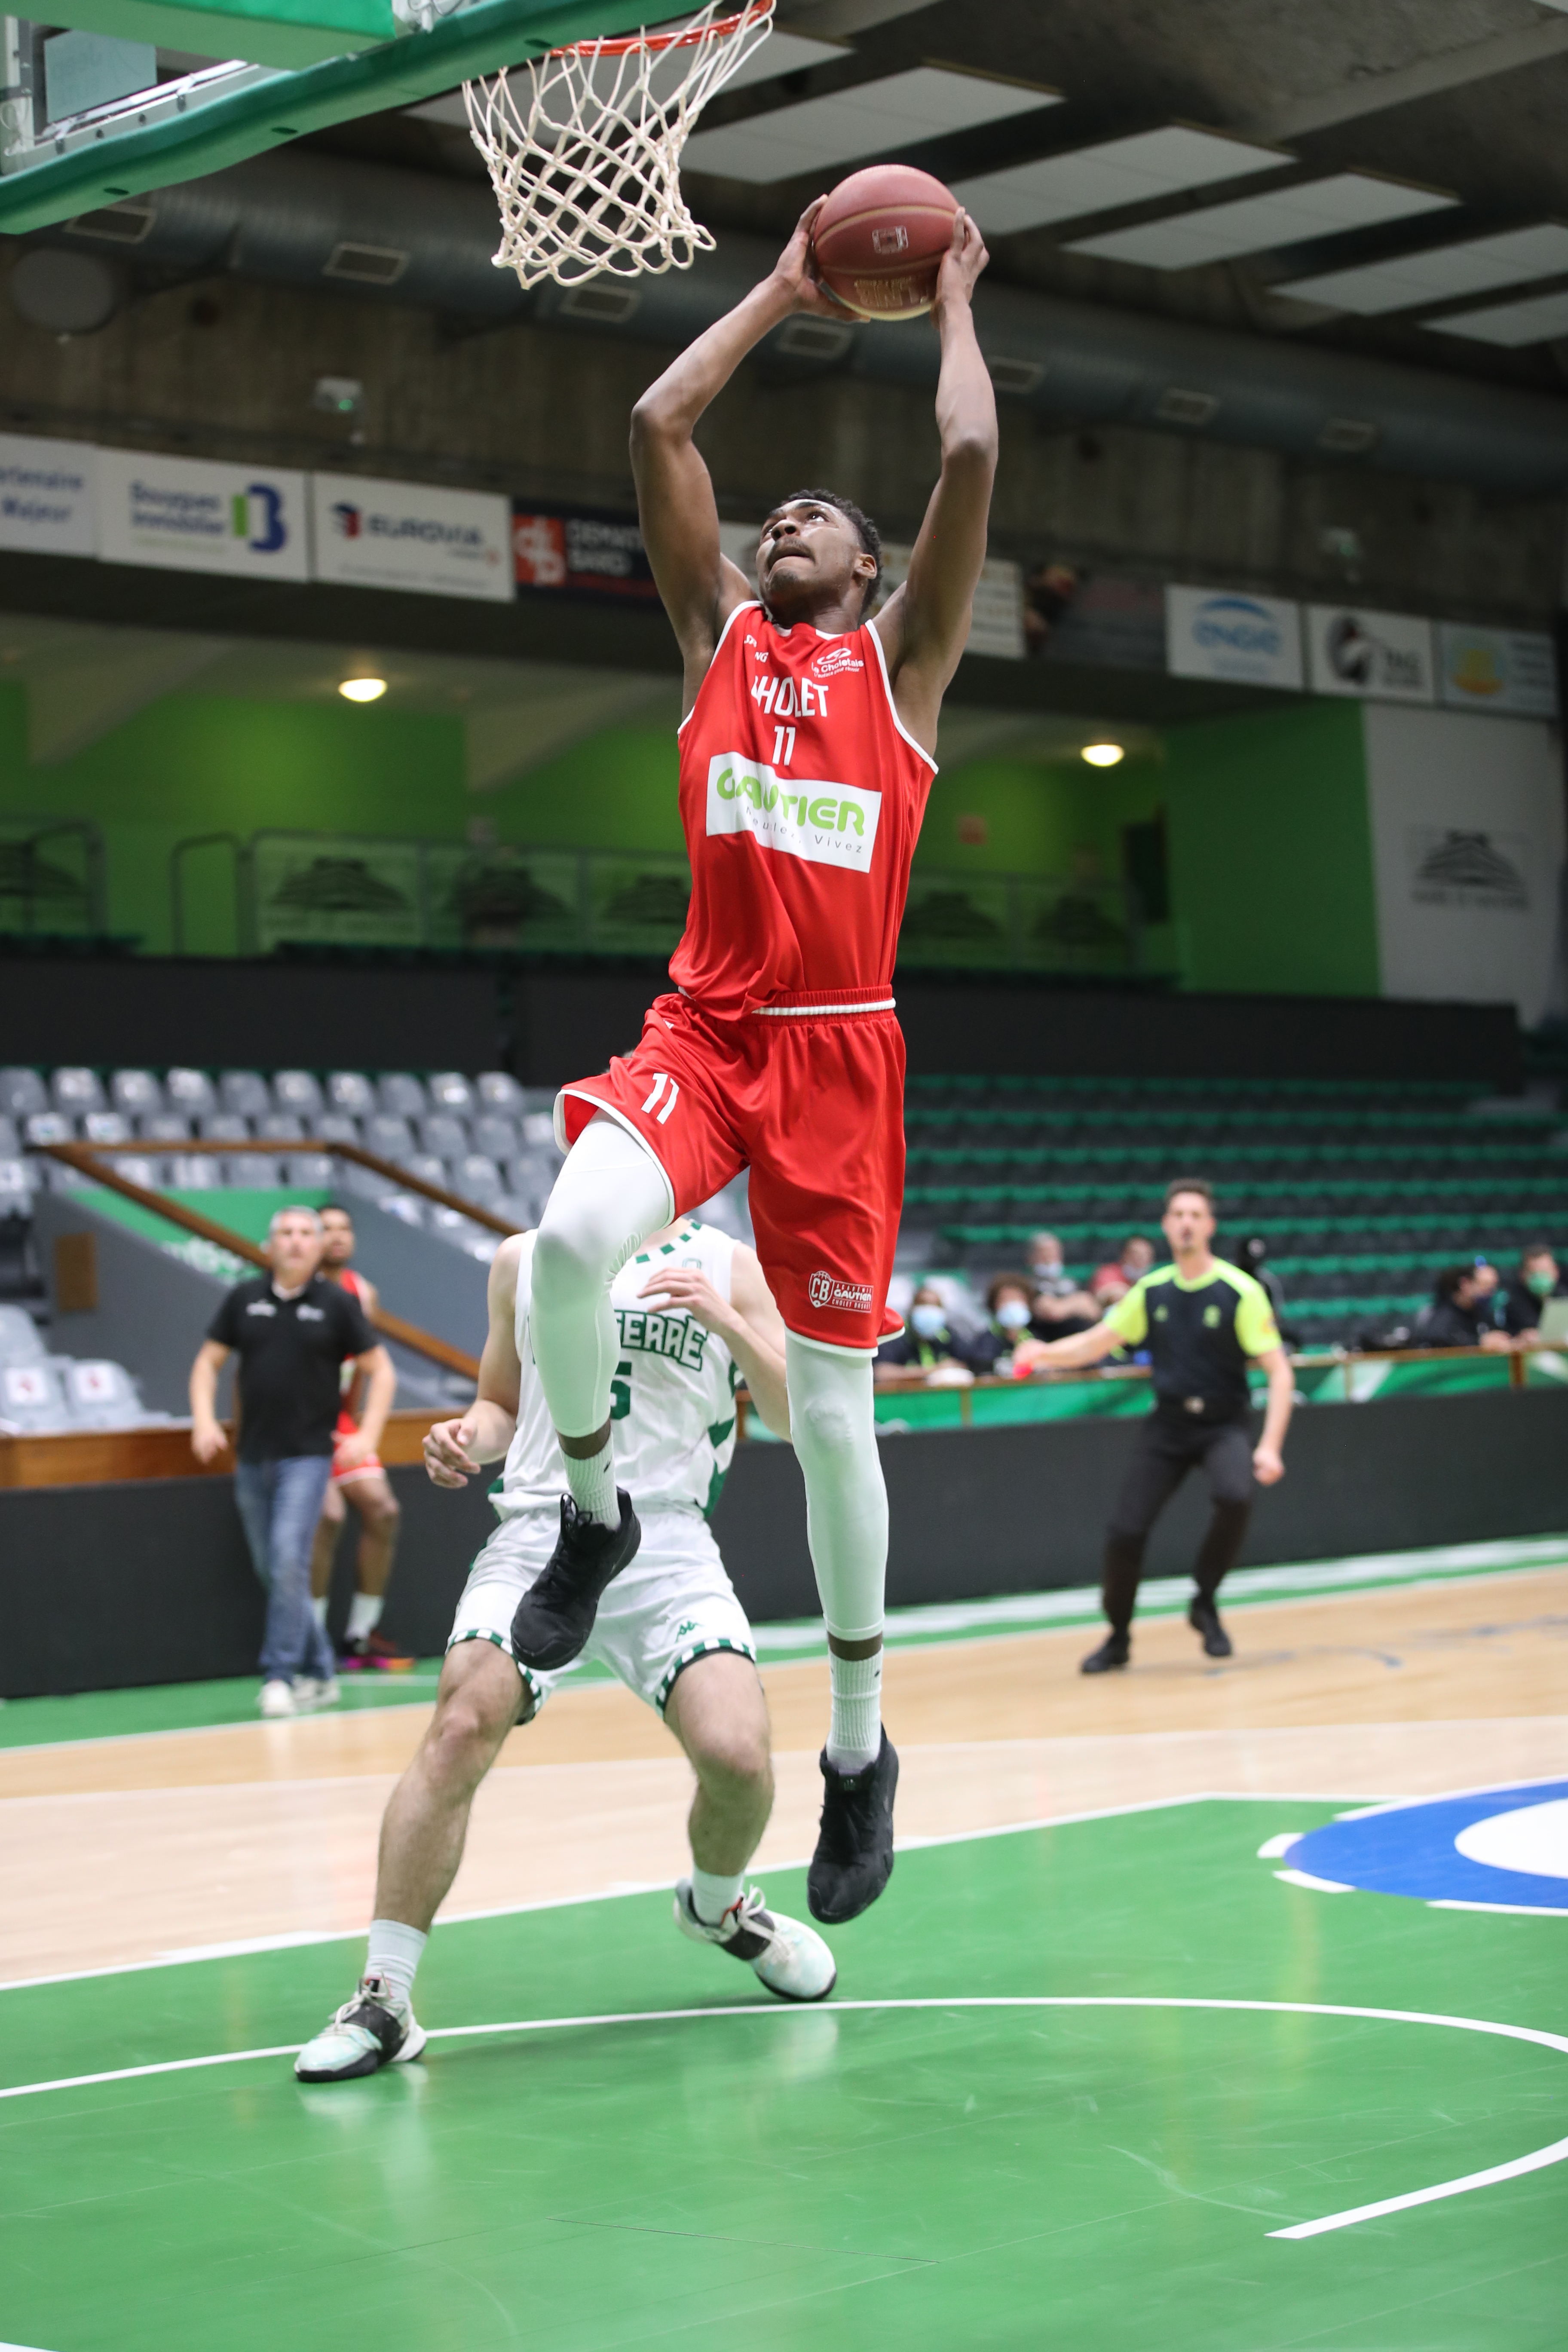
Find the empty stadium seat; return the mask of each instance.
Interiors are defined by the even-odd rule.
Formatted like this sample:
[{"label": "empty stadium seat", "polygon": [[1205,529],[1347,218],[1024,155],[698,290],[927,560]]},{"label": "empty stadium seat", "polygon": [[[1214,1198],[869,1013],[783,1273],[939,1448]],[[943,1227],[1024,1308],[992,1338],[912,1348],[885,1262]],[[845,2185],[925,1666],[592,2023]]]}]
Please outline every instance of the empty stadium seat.
[{"label": "empty stadium seat", "polygon": [[420,1148],[425,1152],[443,1160],[454,1160],[463,1157],[469,1150],[468,1135],[465,1122],[459,1118],[439,1112],[419,1122],[418,1133]]},{"label": "empty stadium seat", "polygon": [[0,1069],[0,1110],[14,1119],[21,1120],[49,1108],[47,1090],[39,1073],[30,1067],[9,1066]]},{"label": "empty stadium seat", "polygon": [[515,1120],[493,1113],[479,1116],[472,1123],[470,1133],[473,1149],[500,1162],[515,1158],[521,1148],[521,1134]]},{"label": "empty stadium seat", "polygon": [[216,1113],[219,1106],[212,1082],[205,1073],[194,1068],[175,1066],[167,1071],[164,1081],[164,1097],[169,1108],[194,1118],[204,1119]]},{"label": "empty stadium seat", "polygon": [[14,1118],[7,1114],[0,1113],[0,1156],[16,1156],[21,1150],[21,1136],[17,1123]]},{"label": "empty stadium seat", "polygon": [[233,1189],[275,1189],[279,1180],[280,1161],[267,1155],[258,1153],[217,1159],[216,1155],[204,1155],[199,1161],[195,1156],[182,1165],[218,1167],[222,1174],[213,1181]]},{"label": "empty stadium seat", "polygon": [[143,1118],[158,1114],[164,1108],[162,1085],[152,1072],[141,1068],[112,1071],[110,1078],[109,1096],[111,1107],[128,1118]]},{"label": "empty stadium seat", "polygon": [[236,1113],[214,1111],[200,1117],[199,1132],[202,1139],[218,1142],[244,1141],[250,1139],[250,1122],[243,1116]]},{"label": "empty stadium seat", "polygon": [[189,1139],[191,1125],[189,1118],[176,1113],[161,1112],[149,1116],[140,1116],[135,1123],[139,1139],[151,1142],[180,1142]]},{"label": "empty stadium seat", "polygon": [[219,1081],[219,1097],[224,1109],[255,1120],[267,1117],[272,1108],[270,1094],[265,1080],[255,1071],[233,1070],[222,1072]]},{"label": "empty stadium seat", "polygon": [[93,1070],[80,1066],[58,1067],[52,1074],[50,1083],[50,1098],[56,1109],[76,1117],[105,1108],[104,1095],[100,1081]]},{"label": "empty stadium seat", "polygon": [[153,1418],[143,1407],[135,1381],[122,1365],[108,1360],[74,1360],[60,1366],[66,1399],[73,1425],[83,1428],[110,1429],[141,1425]]},{"label": "empty stadium seat", "polygon": [[29,1115],[25,1120],[24,1134],[26,1144],[34,1147],[76,1140],[74,1122],[68,1115],[56,1110],[45,1110]]},{"label": "empty stadium seat", "polygon": [[406,1118],[384,1113],[373,1116],[365,1123],[363,1130],[364,1148],[377,1156],[398,1162],[405,1161],[415,1148],[413,1131]]},{"label": "empty stadium seat", "polygon": [[362,1119],[373,1117],[377,1109],[375,1091],[369,1078],[363,1073],[340,1071],[329,1073],[326,1082],[326,1100],[333,1111]]},{"label": "empty stadium seat", "polygon": [[156,1190],[164,1181],[162,1162],[151,1157],[138,1154],[117,1154],[112,1164],[115,1172],[126,1181],[150,1190]]},{"label": "empty stadium seat", "polygon": [[132,1134],[130,1119],[118,1111],[106,1110],[86,1113],[81,1121],[82,1139],[94,1143],[118,1143],[132,1140]]},{"label": "empty stadium seat", "polygon": [[416,1152],[407,1156],[402,1163],[408,1173],[425,1182],[448,1190],[448,1175],[444,1160],[431,1154]]},{"label": "empty stadium seat", "polygon": [[273,1101],[279,1110],[293,1113],[302,1120],[314,1119],[323,1109],[322,1091],[319,1082],[310,1072],[300,1070],[287,1070],[274,1074],[271,1083]]},{"label": "empty stadium seat", "polygon": [[352,1114],[330,1109],[310,1121],[311,1135],[319,1141],[356,1145],[360,1142],[359,1121]]},{"label": "empty stadium seat", "polygon": [[407,1073],[395,1073],[383,1076],[377,1084],[377,1099],[382,1113],[408,1119],[416,1119],[426,1116],[429,1107],[425,1087],[417,1078]]},{"label": "empty stadium seat", "polygon": [[0,1215],[26,1214],[29,1211],[34,1189],[34,1182],[27,1162],[19,1156],[10,1155],[0,1158]]},{"label": "empty stadium seat", "polygon": [[500,1168],[493,1160],[483,1154],[468,1153],[458,1160],[451,1171],[451,1190],[480,1205],[490,1206],[501,1193],[503,1187]]},{"label": "empty stadium seat", "polygon": [[479,1104],[486,1110],[514,1116],[524,1108],[524,1092],[517,1081],[506,1072],[491,1071],[479,1074],[474,1083]]},{"label": "empty stadium seat", "polygon": [[58,1370],[41,1355],[38,1360],[28,1362],[0,1362],[0,1429],[15,1433],[45,1433],[70,1427],[72,1416]]},{"label": "empty stadium seat", "polygon": [[291,1143],[303,1140],[305,1136],[304,1121],[291,1111],[271,1111],[255,1120],[255,1132],[258,1139],[270,1142]]},{"label": "empty stadium seat", "polygon": [[437,1111],[449,1113],[461,1118],[468,1116],[474,1108],[474,1092],[469,1080],[460,1073],[447,1072],[433,1075],[426,1083],[430,1100]]},{"label": "empty stadium seat", "polygon": [[[185,1191],[205,1191],[216,1188],[223,1183],[222,1164],[216,1155],[205,1154],[174,1155],[166,1164],[165,1181],[172,1189]],[[260,1181],[254,1176],[248,1176],[246,1181],[250,1183]]]},{"label": "empty stadium seat", "polygon": [[302,1153],[290,1156],[284,1163],[287,1183],[300,1190],[319,1190],[331,1185],[334,1174],[334,1162],[330,1155],[322,1153]]},{"label": "empty stadium seat", "polygon": [[0,1365],[40,1362],[47,1356],[44,1341],[31,1316],[23,1308],[13,1306],[0,1306]]}]

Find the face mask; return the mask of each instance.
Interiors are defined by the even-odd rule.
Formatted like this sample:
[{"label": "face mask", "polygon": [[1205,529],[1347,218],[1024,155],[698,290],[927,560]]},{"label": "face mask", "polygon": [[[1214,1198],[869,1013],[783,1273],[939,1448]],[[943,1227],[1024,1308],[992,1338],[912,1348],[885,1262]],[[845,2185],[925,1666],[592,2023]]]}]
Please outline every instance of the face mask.
[{"label": "face mask", "polygon": [[944,1314],[941,1305],[919,1304],[911,1307],[910,1319],[917,1337],[926,1339],[933,1339],[941,1334],[944,1327]]},{"label": "face mask", "polygon": [[995,1319],[1005,1329],[1018,1329],[1027,1324],[1030,1318],[1030,1310],[1026,1301],[1010,1299],[1003,1302],[996,1310]]},{"label": "face mask", "polygon": [[1557,1286],[1553,1272],[1542,1266],[1532,1268],[1527,1276],[1527,1286],[1533,1295],[1539,1297],[1550,1297]]}]

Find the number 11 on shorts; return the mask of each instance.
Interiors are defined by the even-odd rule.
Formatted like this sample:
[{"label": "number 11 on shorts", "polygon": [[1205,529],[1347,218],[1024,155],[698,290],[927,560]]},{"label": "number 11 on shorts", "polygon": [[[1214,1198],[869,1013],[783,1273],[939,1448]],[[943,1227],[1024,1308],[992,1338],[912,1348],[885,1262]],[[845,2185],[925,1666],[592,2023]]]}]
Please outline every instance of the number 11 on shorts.
[{"label": "number 11 on shorts", "polygon": [[652,1087],[641,1108],[645,1114],[657,1112],[658,1124],[667,1124],[674,1109],[679,1094],[679,1084],[663,1072],[655,1074]]}]

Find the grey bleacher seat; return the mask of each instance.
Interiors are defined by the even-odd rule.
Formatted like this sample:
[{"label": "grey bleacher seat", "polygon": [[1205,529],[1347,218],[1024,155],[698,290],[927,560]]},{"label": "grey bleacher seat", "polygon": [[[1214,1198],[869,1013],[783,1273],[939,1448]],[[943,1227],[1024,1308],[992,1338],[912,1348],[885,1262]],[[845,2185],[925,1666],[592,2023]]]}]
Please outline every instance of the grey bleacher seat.
[{"label": "grey bleacher seat", "polygon": [[487,1203],[495,1214],[506,1220],[513,1232],[521,1232],[531,1229],[537,1222],[537,1213],[531,1202],[504,1190],[493,1202]]},{"label": "grey bleacher seat", "polygon": [[224,1158],[219,1161],[216,1155],[206,1156],[205,1165],[221,1167],[221,1177],[216,1180],[227,1188],[248,1189],[275,1189],[279,1181],[280,1161],[263,1154],[247,1154]]},{"label": "grey bleacher seat", "polygon": [[219,1106],[211,1079],[204,1071],[189,1067],[176,1066],[166,1072],[164,1082],[164,1097],[169,1108],[194,1118],[205,1119],[217,1112]]},{"label": "grey bleacher seat", "polygon": [[426,1082],[429,1097],[436,1110],[464,1118],[471,1115],[474,1108],[474,1089],[468,1078],[458,1071],[433,1074]]},{"label": "grey bleacher seat", "polygon": [[377,1096],[380,1109],[384,1114],[413,1119],[426,1116],[429,1107],[424,1086],[417,1078],[407,1073],[394,1073],[384,1076],[378,1082]]},{"label": "grey bleacher seat", "polygon": [[463,1157],[469,1150],[468,1133],[464,1119],[448,1114],[437,1114],[420,1120],[418,1130],[420,1148],[425,1152],[443,1160],[455,1160]]},{"label": "grey bleacher seat", "polygon": [[310,1121],[310,1132],[314,1139],[323,1142],[358,1144],[360,1140],[359,1121],[350,1113],[330,1109]]},{"label": "grey bleacher seat", "polygon": [[199,1133],[203,1139],[220,1142],[244,1141],[250,1139],[250,1122],[241,1115],[228,1112],[213,1112],[200,1118]]},{"label": "grey bleacher seat", "polygon": [[556,1149],[553,1115],[552,1110],[531,1110],[522,1118],[521,1126],[524,1143],[530,1149],[553,1152],[558,1161],[562,1156]]},{"label": "grey bleacher seat", "polygon": [[0,1427],[24,1433],[42,1433],[69,1428],[73,1420],[58,1370],[45,1358],[31,1362],[0,1363]]},{"label": "grey bleacher seat", "polygon": [[473,1149],[500,1162],[514,1159],[521,1150],[521,1134],[515,1120],[496,1114],[487,1114],[477,1118],[472,1123],[470,1133]]},{"label": "grey bleacher seat", "polygon": [[363,1073],[341,1071],[329,1073],[326,1083],[326,1099],[331,1109],[362,1119],[374,1116],[377,1108],[375,1091],[369,1078]]},{"label": "grey bleacher seat", "polygon": [[56,1109],[76,1117],[105,1108],[103,1088],[95,1072],[89,1068],[73,1066],[57,1068],[52,1074],[50,1083],[50,1098]]},{"label": "grey bleacher seat", "polygon": [[432,1206],[418,1196],[404,1191],[393,1190],[384,1196],[379,1204],[384,1212],[413,1226],[422,1227],[426,1224],[426,1210]]},{"label": "grey bleacher seat", "polygon": [[24,1308],[14,1306],[0,1306],[0,1365],[42,1362],[47,1354],[45,1344],[32,1318]]},{"label": "grey bleacher seat", "polygon": [[103,1429],[134,1426],[166,1415],[150,1415],[142,1405],[136,1382],[125,1367],[110,1360],[55,1360],[61,1375],[67,1402],[75,1427]]},{"label": "grey bleacher seat", "polygon": [[494,1160],[483,1154],[470,1153],[461,1157],[451,1169],[452,1190],[480,1205],[490,1206],[503,1190],[500,1171]]},{"label": "grey bleacher seat", "polygon": [[331,1155],[323,1153],[303,1153],[291,1156],[284,1162],[287,1184],[303,1190],[315,1190],[330,1186],[334,1179],[335,1164]]},{"label": "grey bleacher seat", "polygon": [[117,1154],[112,1164],[115,1171],[128,1181],[155,1191],[163,1182],[163,1162],[152,1157],[139,1154]]},{"label": "grey bleacher seat", "polygon": [[154,1115],[139,1117],[135,1123],[138,1139],[146,1142],[175,1143],[188,1140],[191,1130],[191,1123],[188,1118],[175,1113],[160,1112]]},{"label": "grey bleacher seat", "polygon": [[12,1118],[20,1120],[48,1108],[47,1091],[38,1072],[29,1067],[12,1066],[0,1069],[0,1109]]},{"label": "grey bleacher seat", "polygon": [[218,1157],[208,1154],[174,1155],[166,1164],[165,1182],[176,1190],[205,1191],[219,1187],[223,1181]]},{"label": "grey bleacher seat", "polygon": [[272,1079],[272,1094],[274,1104],[279,1109],[294,1113],[304,1120],[318,1117],[323,1108],[322,1092],[319,1082],[310,1072],[300,1070],[287,1070],[275,1073]]},{"label": "grey bleacher seat", "polygon": [[340,1169],[335,1179],[336,1189],[355,1197],[382,1203],[398,1189],[391,1179],[349,1161]]},{"label": "grey bleacher seat", "polygon": [[0,1113],[0,1156],[16,1156],[21,1150],[21,1137],[16,1122],[9,1114]]},{"label": "grey bleacher seat", "polygon": [[458,1211],[437,1204],[430,1204],[426,1219],[427,1229],[439,1238],[465,1249],[473,1249],[477,1255],[481,1245],[485,1255],[491,1255],[500,1239]]},{"label": "grey bleacher seat", "polygon": [[293,1112],[279,1110],[257,1118],[255,1131],[258,1139],[284,1143],[299,1142],[305,1139],[305,1130],[302,1119]]},{"label": "grey bleacher seat", "polygon": [[36,1186],[32,1169],[27,1161],[18,1155],[0,1156],[0,1216],[28,1213]]},{"label": "grey bleacher seat", "polygon": [[416,1153],[408,1156],[402,1163],[409,1173],[426,1182],[446,1189],[449,1188],[449,1177],[445,1161],[436,1155],[426,1153]]},{"label": "grey bleacher seat", "polygon": [[119,1111],[107,1110],[86,1113],[81,1121],[82,1139],[96,1143],[116,1143],[132,1140],[132,1132],[130,1119]]},{"label": "grey bleacher seat", "polygon": [[479,1073],[474,1083],[478,1101],[485,1110],[512,1117],[517,1116],[524,1108],[523,1089],[510,1074],[500,1071]]},{"label": "grey bleacher seat", "polygon": [[398,1162],[405,1161],[415,1148],[412,1129],[407,1119],[396,1115],[384,1113],[370,1118],[363,1127],[363,1143],[366,1150],[381,1157]]},{"label": "grey bleacher seat", "polygon": [[163,1092],[160,1082],[151,1071],[141,1069],[123,1069],[111,1072],[108,1094],[112,1108],[129,1118],[142,1119],[159,1113],[163,1108]]},{"label": "grey bleacher seat", "polygon": [[219,1097],[224,1108],[253,1119],[264,1118],[272,1108],[270,1094],[265,1080],[256,1071],[229,1070],[219,1074]]},{"label": "grey bleacher seat", "polygon": [[26,1143],[31,1147],[77,1140],[74,1122],[68,1114],[53,1110],[47,1110],[29,1115],[25,1121],[24,1134]]},{"label": "grey bleacher seat", "polygon": [[76,1167],[50,1159],[44,1159],[40,1163],[44,1185],[51,1192],[80,1188],[90,1184],[94,1180]]}]

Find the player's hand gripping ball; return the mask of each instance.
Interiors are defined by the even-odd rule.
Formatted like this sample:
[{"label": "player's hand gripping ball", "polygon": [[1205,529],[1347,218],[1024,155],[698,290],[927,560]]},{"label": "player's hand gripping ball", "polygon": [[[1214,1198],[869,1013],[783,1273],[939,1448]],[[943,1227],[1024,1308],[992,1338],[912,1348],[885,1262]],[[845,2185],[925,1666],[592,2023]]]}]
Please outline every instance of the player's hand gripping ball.
[{"label": "player's hand gripping ball", "polygon": [[823,200],[811,223],[811,255],[819,282],[847,310],[864,320],[905,320],[932,309],[942,261],[952,246],[958,200],[933,176],[904,164],[870,166],[847,177]]}]

